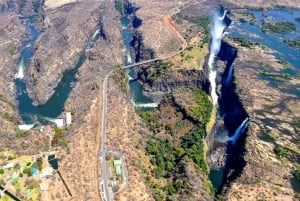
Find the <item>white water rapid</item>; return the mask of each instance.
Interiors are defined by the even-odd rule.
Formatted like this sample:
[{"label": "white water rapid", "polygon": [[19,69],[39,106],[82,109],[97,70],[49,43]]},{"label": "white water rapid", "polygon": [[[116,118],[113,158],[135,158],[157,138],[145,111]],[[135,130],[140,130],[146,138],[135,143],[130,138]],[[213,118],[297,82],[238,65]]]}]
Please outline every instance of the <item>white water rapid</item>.
[{"label": "white water rapid", "polygon": [[23,58],[22,58],[18,66],[18,70],[15,76],[15,79],[23,79],[24,75],[24,63]]},{"label": "white water rapid", "polygon": [[218,96],[216,92],[216,82],[217,72],[215,66],[215,58],[220,50],[221,45],[221,41],[224,36],[224,30],[226,26],[223,21],[226,15],[227,11],[225,10],[223,15],[221,17],[219,14],[215,13],[213,19],[213,24],[211,28],[211,33],[212,39],[210,49],[210,53],[208,62],[209,70],[209,79],[211,86],[211,95],[214,106],[218,104]]}]

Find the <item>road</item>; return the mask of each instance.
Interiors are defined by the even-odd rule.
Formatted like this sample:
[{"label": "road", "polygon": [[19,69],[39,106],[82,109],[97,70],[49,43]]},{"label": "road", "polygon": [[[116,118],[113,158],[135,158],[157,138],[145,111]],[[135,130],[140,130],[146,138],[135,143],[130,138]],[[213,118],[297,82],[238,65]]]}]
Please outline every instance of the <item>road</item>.
[{"label": "road", "polygon": [[107,116],[107,87],[108,79],[111,73],[108,73],[104,79],[103,84],[103,92],[102,96],[103,96],[102,110],[102,114],[101,133],[101,139],[102,137],[101,143],[100,156],[102,159],[101,158],[102,168],[102,180],[101,185],[103,184],[103,191],[102,192],[102,187],[100,185],[99,187],[101,192],[105,195],[101,198],[103,198],[103,201],[110,201],[110,196],[108,188],[108,176],[107,172],[106,159],[105,160],[106,154],[106,136]]},{"label": "road", "polygon": [[[102,197],[103,201],[110,201],[110,195],[108,187],[108,181],[109,179],[107,167],[105,158],[107,149],[106,144],[106,137],[107,115],[107,98],[108,88],[107,90],[108,80],[109,76],[111,75],[113,71],[111,71],[111,72],[107,74],[103,81],[102,108],[102,112],[101,133],[101,145],[100,152],[99,154],[102,167],[102,180],[99,185],[100,191],[100,193],[101,191],[103,196]],[[181,43],[181,47],[180,50],[174,52],[169,54],[169,55],[148,60],[129,65],[122,67],[124,69],[130,68],[136,66],[143,64],[149,63],[154,61],[167,59],[177,55],[179,54],[186,49],[187,45],[187,43],[183,36],[180,33],[172,22],[170,17],[169,16],[165,16],[164,21],[166,23],[170,30],[176,37]]]},{"label": "road", "polygon": [[187,46],[188,45],[186,41],[179,31],[177,30],[175,26],[171,20],[172,19],[168,16],[165,16],[164,19],[164,21],[171,31],[181,43],[182,44],[180,50],[174,52],[166,56],[162,57],[160,57],[143,61],[136,63],[124,66],[121,68],[126,69],[131,68],[136,66],[152,62],[160,60],[163,60],[168,59],[175,56],[179,54],[185,50]]}]

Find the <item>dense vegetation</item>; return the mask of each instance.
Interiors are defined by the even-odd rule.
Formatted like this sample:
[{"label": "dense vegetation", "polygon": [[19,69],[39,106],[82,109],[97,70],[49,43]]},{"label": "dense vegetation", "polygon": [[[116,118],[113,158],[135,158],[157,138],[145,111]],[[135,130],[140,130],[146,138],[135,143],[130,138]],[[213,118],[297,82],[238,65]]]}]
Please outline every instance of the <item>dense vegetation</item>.
[{"label": "dense vegetation", "polygon": [[259,43],[247,40],[243,38],[237,37],[229,37],[229,38],[243,47],[249,48],[253,48],[255,46],[260,45]]},{"label": "dense vegetation", "polygon": [[284,44],[285,43],[290,46],[296,48],[300,49],[300,38],[296,38],[298,39],[288,40],[284,40]]},{"label": "dense vegetation", "polygon": [[199,121],[204,125],[206,125],[210,119],[213,106],[210,101],[206,93],[198,88],[192,88],[192,90],[194,94],[196,106],[191,108],[191,111],[194,116],[196,116]]},{"label": "dense vegetation", "polygon": [[117,85],[121,92],[127,95],[129,94],[129,91],[128,78],[126,74],[126,71],[123,69],[119,67],[121,66],[116,66],[113,73],[112,74],[112,78]]},{"label": "dense vegetation", "polygon": [[153,82],[162,74],[166,72],[170,69],[171,65],[170,63],[162,63],[160,64],[154,68],[148,68],[147,71],[147,77],[146,75],[147,83],[149,83],[151,86]]},{"label": "dense vegetation", "polygon": [[201,130],[194,131],[187,134],[184,137],[182,141],[182,147],[188,157],[192,159],[202,170],[204,172],[208,175],[209,171],[208,166],[206,160],[204,147],[203,143],[203,139],[205,136],[206,135],[204,129],[199,129]]},{"label": "dense vegetation", "polygon": [[263,20],[262,27],[262,31],[265,32],[282,33],[282,34],[289,33],[296,30],[296,24],[293,23],[288,21],[278,22],[274,22],[267,20]]},{"label": "dense vegetation", "polygon": [[241,17],[239,19],[240,22],[243,23],[249,22],[250,24],[255,25],[257,22],[256,16],[252,13],[250,12],[243,12]]},{"label": "dense vegetation", "polygon": [[[199,118],[199,124],[194,124],[189,121],[189,117],[183,113],[183,108],[177,107],[175,105],[172,95],[167,95],[161,103],[159,109],[149,112],[142,112],[141,115],[150,131],[154,133],[153,134],[146,147],[146,151],[151,157],[151,164],[154,166],[151,172],[146,173],[146,180],[151,189],[156,200],[180,200],[184,197],[188,197],[193,190],[191,186],[190,179],[187,175],[187,164],[194,164],[191,166],[198,169],[202,174],[207,176],[209,171],[206,159],[205,147],[203,141],[206,135],[204,127],[211,113],[212,106],[208,99],[207,94],[199,89],[190,89],[190,93],[194,95],[196,102],[195,113]],[[163,185],[158,181],[165,180],[167,184]],[[209,184],[207,189],[207,191],[211,191]]]}]

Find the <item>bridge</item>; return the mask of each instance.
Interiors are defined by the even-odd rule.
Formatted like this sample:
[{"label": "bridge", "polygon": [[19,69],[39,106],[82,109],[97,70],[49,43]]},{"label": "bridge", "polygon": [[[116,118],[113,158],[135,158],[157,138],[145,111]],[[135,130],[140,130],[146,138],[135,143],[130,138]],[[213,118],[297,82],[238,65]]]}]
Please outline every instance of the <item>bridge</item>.
[{"label": "bridge", "polygon": [[132,68],[136,66],[145,64],[150,63],[155,61],[168,59],[175,56],[179,54],[185,50],[187,46],[188,45],[186,41],[179,31],[177,30],[175,26],[171,20],[170,16],[165,16],[164,19],[164,21],[167,25],[171,31],[181,43],[182,44],[180,50],[174,52],[168,55],[163,57],[159,57],[152,59],[151,59],[144,61],[139,62],[127,65],[122,67],[122,69],[127,69]]}]

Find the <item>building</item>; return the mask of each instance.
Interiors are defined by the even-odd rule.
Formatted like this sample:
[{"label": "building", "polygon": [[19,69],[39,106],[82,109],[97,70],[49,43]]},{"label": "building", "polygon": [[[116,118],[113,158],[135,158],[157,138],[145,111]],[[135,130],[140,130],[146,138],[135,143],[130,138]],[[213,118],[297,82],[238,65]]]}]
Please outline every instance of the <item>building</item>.
[{"label": "building", "polygon": [[41,172],[40,177],[42,179],[52,179],[53,177],[53,168],[49,166],[44,168],[43,168]]},{"label": "building", "polygon": [[2,169],[5,169],[3,170],[8,169],[9,169],[14,167],[14,163],[12,162],[10,163],[9,163],[3,166]]},{"label": "building", "polygon": [[72,124],[72,119],[71,112],[66,112],[65,117],[66,125],[68,126]]},{"label": "building", "polygon": [[117,175],[121,175],[122,173],[122,161],[120,160],[114,160],[114,164],[115,170]]}]

